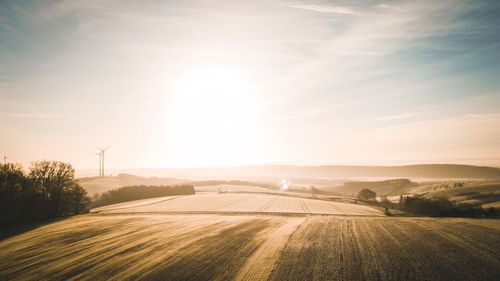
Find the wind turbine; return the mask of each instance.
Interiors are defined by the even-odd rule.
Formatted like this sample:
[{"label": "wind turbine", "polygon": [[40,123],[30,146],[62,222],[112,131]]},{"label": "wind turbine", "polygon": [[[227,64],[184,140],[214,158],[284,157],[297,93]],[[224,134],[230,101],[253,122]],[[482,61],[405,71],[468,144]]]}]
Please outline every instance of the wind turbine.
[{"label": "wind turbine", "polygon": [[102,176],[102,153],[100,152],[98,153],[94,153],[94,155],[98,155],[99,157],[99,176]]},{"label": "wind turbine", "polygon": [[4,155],[3,159],[4,161],[4,165],[8,164],[7,163],[7,158],[5,154]]},{"label": "wind turbine", "polygon": [[108,147],[104,149],[98,147],[97,149],[100,150],[101,158],[101,162],[100,160],[101,165],[100,166],[101,172],[101,176],[105,176],[105,167],[104,162],[105,156],[104,158],[105,154],[105,151],[109,149],[111,147]]}]

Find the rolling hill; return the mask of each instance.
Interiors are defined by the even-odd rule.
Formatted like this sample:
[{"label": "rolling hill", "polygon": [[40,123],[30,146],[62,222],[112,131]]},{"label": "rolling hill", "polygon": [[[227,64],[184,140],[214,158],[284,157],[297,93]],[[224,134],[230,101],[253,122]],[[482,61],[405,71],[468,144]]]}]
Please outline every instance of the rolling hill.
[{"label": "rolling hill", "polygon": [[161,169],[145,169],[121,170],[117,172],[148,176],[166,177],[183,179],[198,180],[233,180],[235,179],[249,181],[276,181],[276,179],[287,178],[295,179],[294,182],[302,182],[305,180],[304,184],[327,185],[332,185],[332,179],[337,181],[342,179],[361,180],[367,180],[370,178],[386,179],[395,178],[407,178],[415,181],[417,179],[500,179],[500,168],[480,166],[449,164],[421,164],[417,165],[393,166],[353,166],[339,165],[317,166],[269,165],[247,166],[220,168]]},{"label": "rolling hill", "polygon": [[79,181],[83,188],[91,195],[95,193],[102,193],[114,189],[127,186],[138,186],[143,185],[147,186],[174,185],[182,185],[184,184],[196,186],[196,191],[209,191],[213,192],[221,190],[228,191],[244,191],[250,188],[255,191],[266,192],[278,189],[278,186],[268,183],[240,181],[238,180],[205,180],[193,181],[167,177],[145,177],[127,174],[120,174],[117,176],[93,177],[88,177],[80,178]]},{"label": "rolling hill", "polygon": [[118,187],[141,185],[171,185],[180,184],[184,182],[184,181],[178,179],[172,178],[142,177],[128,174],[121,174],[117,176],[94,177],[90,177],[80,178],[79,182],[86,191],[91,195],[95,193],[102,193],[110,190],[120,188]]},{"label": "rolling hill", "polygon": [[380,195],[394,195],[404,193],[420,185],[407,179],[390,179],[392,180],[376,181],[360,181],[344,182],[343,186],[329,187],[322,188],[323,190],[351,196],[356,196],[359,191],[363,189],[369,189],[374,191]]},{"label": "rolling hill", "polygon": [[428,192],[425,196],[429,198],[439,198],[444,197],[449,199],[455,202],[460,203],[467,204],[475,206],[492,207],[500,207],[500,182],[497,183],[479,184],[463,187],[454,188],[450,189],[444,189],[433,192]]},{"label": "rolling hill", "polygon": [[312,177],[363,178],[372,177],[405,178],[463,178],[484,179],[491,178],[500,179],[500,168],[467,165],[445,164],[421,164],[419,165],[393,166],[297,166],[264,166],[244,167],[238,168],[243,173],[251,173],[265,175],[282,175]]}]

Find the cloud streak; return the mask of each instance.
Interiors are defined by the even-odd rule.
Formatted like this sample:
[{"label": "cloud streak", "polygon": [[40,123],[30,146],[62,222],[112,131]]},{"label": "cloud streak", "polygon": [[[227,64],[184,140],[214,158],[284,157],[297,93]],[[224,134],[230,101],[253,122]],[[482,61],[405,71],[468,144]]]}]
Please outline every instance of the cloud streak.
[{"label": "cloud streak", "polygon": [[382,117],[376,118],[380,121],[389,121],[405,119],[409,118],[416,115],[417,113],[416,112],[412,113],[407,113],[395,115],[380,116]]},{"label": "cloud streak", "polygon": [[6,117],[24,119],[66,119],[67,117],[62,115],[50,114],[46,114],[26,113],[13,113],[11,114],[5,114],[2,116]]},{"label": "cloud streak", "polygon": [[290,3],[288,6],[291,8],[304,10],[322,13],[326,13],[344,15],[359,16],[363,14],[349,7],[332,5],[333,4],[310,4],[294,3]]}]

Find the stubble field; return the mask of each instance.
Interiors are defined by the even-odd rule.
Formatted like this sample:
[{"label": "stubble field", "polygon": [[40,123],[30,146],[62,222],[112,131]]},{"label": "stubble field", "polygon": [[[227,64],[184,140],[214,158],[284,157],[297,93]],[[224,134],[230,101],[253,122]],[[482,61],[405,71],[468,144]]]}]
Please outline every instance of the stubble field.
[{"label": "stubble field", "polygon": [[[170,202],[188,202],[199,197],[165,198],[106,207],[107,211],[75,217],[46,225],[22,234],[0,241],[0,280],[199,280],[497,280],[500,275],[500,221],[494,220],[412,218],[381,217],[374,209],[374,215],[348,215],[357,205],[336,205],[344,214],[317,215],[311,212],[297,212],[296,201],[290,204],[258,202],[258,206],[281,206],[279,215],[272,215],[271,211],[259,213],[248,207],[247,199],[217,208],[241,209],[235,212],[203,214],[195,213],[168,213],[165,206]],[[156,206],[159,211],[140,209]],[[285,200],[290,197],[274,198],[274,200]],[[315,203],[307,201],[308,209]],[[227,197],[220,197],[221,202],[226,202]],[[137,208],[137,213],[131,212],[130,208]],[[291,215],[284,214],[287,207]]]},{"label": "stubble field", "polygon": [[215,214],[269,214],[300,215],[311,214],[322,215],[377,216],[383,216],[382,212],[364,205],[311,199],[292,196],[285,196],[274,194],[261,194],[229,193],[225,194],[207,193],[207,194],[187,196],[175,196],[163,198],[155,198],[112,205],[95,209],[92,211],[100,214],[123,213],[152,213],[175,214],[204,214],[208,213]]}]

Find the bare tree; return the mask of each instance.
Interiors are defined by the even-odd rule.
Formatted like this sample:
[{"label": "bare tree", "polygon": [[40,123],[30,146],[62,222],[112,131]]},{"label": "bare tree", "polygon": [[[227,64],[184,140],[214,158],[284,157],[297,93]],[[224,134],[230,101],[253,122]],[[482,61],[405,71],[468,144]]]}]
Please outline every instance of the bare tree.
[{"label": "bare tree", "polygon": [[67,206],[72,205],[75,209],[77,214],[80,210],[79,203],[73,202],[76,200],[80,200],[89,201],[82,198],[86,198],[86,193],[81,187],[75,179],[74,174],[74,170],[70,164],[61,162],[49,161],[41,161],[32,163],[28,177],[34,188],[41,193],[42,203],[42,212],[48,216],[51,217],[59,216],[69,211]]}]

